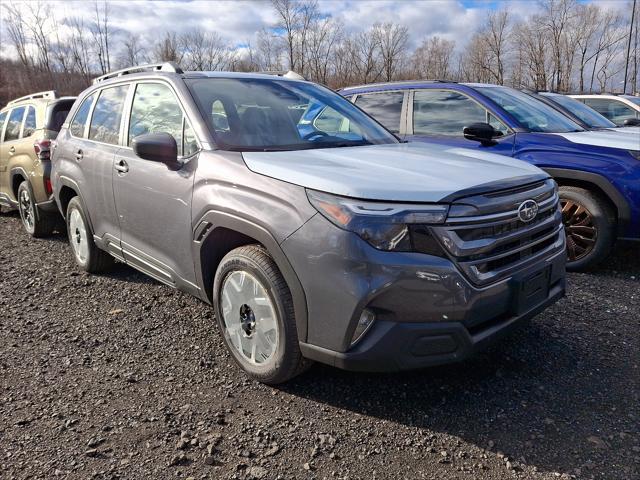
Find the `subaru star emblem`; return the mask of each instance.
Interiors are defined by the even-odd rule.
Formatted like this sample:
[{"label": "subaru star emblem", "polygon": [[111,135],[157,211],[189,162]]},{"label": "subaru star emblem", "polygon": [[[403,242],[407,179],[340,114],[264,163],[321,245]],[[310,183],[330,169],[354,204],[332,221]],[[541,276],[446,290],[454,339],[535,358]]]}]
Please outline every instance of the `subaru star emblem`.
[{"label": "subaru star emblem", "polygon": [[524,201],[518,208],[518,215],[519,219],[523,222],[529,222],[533,220],[536,216],[538,212],[539,208],[538,203],[535,201],[530,199]]}]

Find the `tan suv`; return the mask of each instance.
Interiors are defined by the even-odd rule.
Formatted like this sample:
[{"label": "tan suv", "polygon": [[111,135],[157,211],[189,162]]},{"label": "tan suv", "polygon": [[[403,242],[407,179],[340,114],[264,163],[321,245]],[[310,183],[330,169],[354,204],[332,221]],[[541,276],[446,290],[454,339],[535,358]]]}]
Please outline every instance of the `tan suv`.
[{"label": "tan suv", "polygon": [[0,112],[0,207],[18,208],[25,230],[35,238],[51,234],[59,217],[52,195],[50,176],[51,165],[50,160],[51,141],[55,139],[76,97],[58,97],[55,91],[47,91],[33,94],[11,101]]}]

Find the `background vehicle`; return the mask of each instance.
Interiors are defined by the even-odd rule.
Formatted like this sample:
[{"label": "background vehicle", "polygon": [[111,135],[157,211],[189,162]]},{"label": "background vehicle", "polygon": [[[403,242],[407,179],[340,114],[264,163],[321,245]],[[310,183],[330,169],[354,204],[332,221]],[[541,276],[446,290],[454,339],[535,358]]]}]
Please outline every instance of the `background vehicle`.
[{"label": "background vehicle", "polygon": [[269,383],[282,382],[302,371],[310,359],[345,368],[367,370],[395,370],[459,361],[559,299],[564,293],[565,244],[556,186],[547,174],[531,165],[491,154],[479,161],[469,149],[453,153],[446,147],[404,144],[346,100],[326,88],[306,82],[263,75],[216,72],[183,72],[174,64],[130,68],[104,76],[80,96],[60,134],[54,154],[53,183],[56,200],[68,224],[69,239],[77,265],[90,272],[102,271],[114,257],[162,281],[213,304],[222,336],[233,358],[252,378]]},{"label": "background vehicle", "polygon": [[557,93],[549,92],[534,92],[527,90],[522,91],[554,108],[572,120],[583,128],[589,130],[605,130],[636,135],[640,144],[640,127],[634,126],[618,126],[590,107],[583,103],[569,96]]},{"label": "background vehicle", "polygon": [[587,105],[614,123],[619,126],[635,126],[640,125],[640,97],[628,95],[611,95],[605,94],[587,95],[581,94],[579,95],[570,95],[570,96]]},{"label": "background vehicle", "polygon": [[609,254],[616,237],[640,239],[640,145],[636,136],[612,132],[586,131],[573,121],[556,110],[524,93],[510,88],[486,84],[464,84],[436,81],[418,81],[367,85],[342,89],[342,93],[404,139],[475,149],[479,152],[498,153],[533,163],[551,174],[560,186],[560,193],[567,236],[568,268],[578,270],[595,265]]},{"label": "background vehicle", "polygon": [[50,178],[50,147],[67,115],[76,97],[66,97],[60,98],[52,91],[37,93],[11,101],[0,113],[0,206],[11,208],[18,208],[25,230],[34,237],[44,236],[52,233],[58,219],[58,214],[52,194]]}]

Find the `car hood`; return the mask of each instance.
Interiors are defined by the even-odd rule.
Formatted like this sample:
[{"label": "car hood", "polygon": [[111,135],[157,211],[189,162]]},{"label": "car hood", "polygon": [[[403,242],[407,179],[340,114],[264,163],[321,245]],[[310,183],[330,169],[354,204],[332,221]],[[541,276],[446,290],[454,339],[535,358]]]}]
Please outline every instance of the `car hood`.
[{"label": "car hood", "polygon": [[640,135],[625,135],[615,131],[600,130],[598,131],[570,132],[568,133],[555,133],[552,135],[558,135],[568,140],[573,143],[585,145],[614,148],[628,150],[640,150]]},{"label": "car hood", "polygon": [[304,187],[338,195],[364,199],[394,201],[430,202],[447,201],[453,198],[482,191],[496,190],[548,178],[547,174],[527,163],[507,157],[470,149],[458,148],[422,143],[409,143],[277,152],[244,152],[243,156],[248,168],[254,172]]},{"label": "car hood", "polygon": [[613,127],[609,129],[606,130],[611,131],[612,131],[620,133],[632,134],[636,135],[639,140],[638,140],[640,143],[640,126],[629,126],[627,127]]}]

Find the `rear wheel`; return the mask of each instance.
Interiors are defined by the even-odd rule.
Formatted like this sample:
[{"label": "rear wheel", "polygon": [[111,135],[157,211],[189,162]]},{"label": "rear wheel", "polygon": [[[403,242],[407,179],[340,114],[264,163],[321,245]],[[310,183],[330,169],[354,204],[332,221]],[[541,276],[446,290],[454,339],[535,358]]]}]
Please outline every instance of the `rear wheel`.
[{"label": "rear wheel", "polygon": [[56,216],[49,213],[38,210],[31,186],[28,181],[24,181],[19,185],[17,195],[18,207],[22,223],[24,228],[28,234],[36,238],[48,236],[52,234],[56,225]]},{"label": "rear wheel", "polygon": [[299,347],[293,304],[289,288],[269,253],[261,246],[252,245],[237,248],[226,255],[220,263],[214,279],[214,302],[215,314],[226,346],[236,362],[251,378],[264,383],[273,384],[285,382],[303,371],[309,363],[303,359]]},{"label": "rear wheel", "polygon": [[82,269],[90,273],[100,273],[109,269],[115,260],[107,253],[99,249],[95,244],[93,238],[93,234],[87,221],[82,204],[78,197],[73,197],[67,206],[66,219],[68,238],[75,261]]},{"label": "rear wheel", "polygon": [[567,270],[578,271],[586,270],[595,266],[610,254],[614,242],[616,222],[613,210],[606,200],[597,194],[588,190],[577,187],[561,186],[560,191],[560,198],[567,245]]}]

